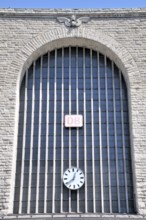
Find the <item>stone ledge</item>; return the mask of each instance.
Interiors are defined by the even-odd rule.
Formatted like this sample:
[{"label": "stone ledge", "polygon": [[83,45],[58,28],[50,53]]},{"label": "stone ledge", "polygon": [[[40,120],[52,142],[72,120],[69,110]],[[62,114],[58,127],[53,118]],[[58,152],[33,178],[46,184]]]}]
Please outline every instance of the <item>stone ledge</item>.
[{"label": "stone ledge", "polygon": [[86,220],[96,220],[94,219],[103,220],[115,220],[128,219],[133,220],[137,219],[138,220],[142,220],[140,219],[146,220],[146,216],[141,215],[137,215],[119,214],[78,214],[72,213],[74,214],[63,213],[65,214],[43,214],[25,215],[6,215],[0,216],[0,219],[10,220],[19,220],[17,219],[23,220],[27,219],[27,220],[31,219],[44,220],[48,219],[53,220],[61,219],[65,219],[69,218],[71,220],[76,220],[84,218]]},{"label": "stone ledge", "polygon": [[10,17],[12,16],[16,17],[23,16],[27,17],[28,16],[32,16],[34,17],[41,16],[41,18],[44,16],[52,16],[76,14],[79,15],[85,15],[85,14],[91,17],[114,17],[146,17],[146,8],[141,8],[117,9],[116,8],[114,9],[92,9],[93,8],[85,9],[34,9],[36,8],[32,9],[6,8],[1,8],[0,11],[0,16]]}]

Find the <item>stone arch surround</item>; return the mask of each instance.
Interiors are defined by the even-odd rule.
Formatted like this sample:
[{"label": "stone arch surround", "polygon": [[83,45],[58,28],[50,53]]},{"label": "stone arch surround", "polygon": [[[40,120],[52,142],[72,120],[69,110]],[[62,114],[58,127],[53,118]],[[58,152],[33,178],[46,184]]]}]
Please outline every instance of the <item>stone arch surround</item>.
[{"label": "stone arch surround", "polygon": [[[139,174],[137,177],[137,159],[136,155],[137,142],[140,146],[138,130],[140,134],[140,126],[138,122],[138,112],[133,109],[137,109],[141,99],[140,88],[141,90],[141,79],[139,71],[136,64],[134,60],[127,50],[119,43],[113,38],[102,32],[98,30],[94,30],[86,28],[70,29],[63,27],[61,28],[53,29],[49,31],[42,33],[29,41],[21,50],[16,56],[11,63],[8,70],[8,73],[5,78],[5,86],[11,90],[15,91],[14,99],[15,101],[15,111],[14,109],[15,116],[12,121],[15,121],[15,131],[13,145],[13,158],[12,177],[11,192],[13,192],[14,182],[15,160],[17,141],[18,120],[19,96],[19,90],[21,83],[22,79],[26,69],[31,65],[32,61],[36,59],[41,55],[50,50],[61,47],[66,46],[82,46],[90,48],[97,50],[106,55],[116,63],[123,73],[125,79],[127,84],[129,100],[130,123],[131,135],[132,155],[133,161],[134,177],[135,189],[139,189],[141,191],[139,193],[135,192],[136,196],[136,210],[142,214],[139,204],[140,204],[139,198],[143,194],[142,190],[138,188],[138,182]],[[12,211],[12,206],[13,196],[11,195],[9,210],[10,214]],[[11,77],[11,83],[7,86],[7,82]]]},{"label": "stone arch surround", "polygon": [[[10,73],[15,75],[20,82],[25,70],[29,67],[33,60],[35,59],[49,50],[53,50],[55,48],[72,45],[84,46],[95,50],[99,50],[101,53],[105,54],[116,63],[123,73],[129,88],[130,84],[136,84],[141,82],[140,75],[136,64],[134,60],[125,47],[119,43],[113,38],[102,32],[98,30],[89,29],[81,28],[77,29],[59,28],[54,29],[43,33],[30,40],[21,50],[16,56],[13,60],[9,67],[8,73],[9,71],[8,78]],[[136,82],[134,83],[135,77],[136,75]]]}]

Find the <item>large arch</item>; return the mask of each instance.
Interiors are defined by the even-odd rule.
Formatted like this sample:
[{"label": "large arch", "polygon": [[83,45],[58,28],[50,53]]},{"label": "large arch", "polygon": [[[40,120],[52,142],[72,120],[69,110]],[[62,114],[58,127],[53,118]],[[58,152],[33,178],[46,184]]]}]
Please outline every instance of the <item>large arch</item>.
[{"label": "large arch", "polygon": [[[15,128],[14,151],[14,155],[13,157],[15,162],[16,147],[18,124],[18,116],[19,90],[22,79],[25,71],[36,58],[48,51],[52,49],[70,45],[72,46],[76,45],[90,48],[94,48],[94,50],[97,50],[106,55],[116,63],[123,73],[125,79],[127,84],[129,100],[129,104],[130,120],[133,123],[130,123],[131,135],[132,155],[133,153],[134,176],[136,179],[136,169],[134,161],[135,159],[134,152],[137,135],[135,133],[137,127],[138,113],[133,111],[136,104],[136,100],[141,100],[140,90],[141,84],[141,80],[139,72],[136,64],[134,60],[127,50],[120,44],[116,40],[104,33],[98,30],[86,29],[82,28],[69,30],[63,26],[62,28],[54,29],[43,33],[37,36],[27,43],[17,55],[9,66],[8,73],[5,79],[5,84],[7,84],[9,77],[13,75],[13,81],[10,87],[15,85],[16,89],[16,117]],[[12,209],[12,201],[11,199],[10,213]],[[12,190],[14,183],[14,179],[13,178]],[[14,176],[12,173],[12,179]]]},{"label": "large arch", "polygon": [[102,32],[98,30],[87,29],[75,29],[69,30],[65,28],[54,29],[43,33],[30,40],[21,50],[15,57],[10,65],[8,72],[8,78],[10,73],[17,77],[17,83],[19,84],[23,75],[24,71],[29,67],[32,61],[49,50],[50,50],[64,46],[73,45],[85,46],[91,48],[97,49],[108,56],[116,63],[123,73],[128,86],[136,84],[139,85],[141,81],[139,71],[135,62],[131,55],[124,46],[119,43],[113,38]]}]

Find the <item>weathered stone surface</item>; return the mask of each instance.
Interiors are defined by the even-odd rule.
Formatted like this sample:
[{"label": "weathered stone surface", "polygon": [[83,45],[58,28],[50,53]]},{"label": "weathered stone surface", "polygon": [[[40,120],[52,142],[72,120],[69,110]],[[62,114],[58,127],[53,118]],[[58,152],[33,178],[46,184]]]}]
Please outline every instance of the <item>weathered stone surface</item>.
[{"label": "weathered stone surface", "polygon": [[[129,216],[113,216],[115,217],[102,216],[93,218],[102,219],[119,219],[123,218],[136,219],[146,219],[142,216],[146,213],[146,112],[146,22],[146,9],[104,9],[74,10],[70,9],[64,10],[42,9],[0,9],[0,129],[0,211],[0,218],[8,219],[7,213],[12,213],[14,179],[16,155],[17,132],[19,97],[19,88],[25,69],[29,67],[32,61],[42,54],[57,47],[72,45],[77,45],[84,46],[98,50],[110,57],[119,67],[123,73],[126,81],[129,95],[129,102],[130,124],[131,134],[132,152],[133,172],[135,188],[135,196],[137,211],[140,215],[131,217]],[[77,18],[83,16],[89,16],[90,20],[87,24],[83,23],[79,28],[69,28],[57,22],[57,17],[65,16],[70,18],[71,14],[76,14]],[[93,219],[90,217],[81,216],[85,219]],[[57,217],[52,218],[57,220]],[[74,219],[72,217],[67,218]]]}]

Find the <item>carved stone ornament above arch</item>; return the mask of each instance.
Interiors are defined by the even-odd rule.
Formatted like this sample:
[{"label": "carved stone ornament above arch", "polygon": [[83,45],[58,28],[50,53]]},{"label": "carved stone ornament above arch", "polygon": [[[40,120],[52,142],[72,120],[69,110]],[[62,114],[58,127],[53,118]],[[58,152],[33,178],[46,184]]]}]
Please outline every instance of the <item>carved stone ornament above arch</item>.
[{"label": "carved stone ornament above arch", "polygon": [[90,19],[90,17],[85,16],[87,17],[82,17],[76,18],[76,16],[74,15],[72,15],[71,18],[63,17],[57,17],[58,22],[63,23],[65,23],[63,24],[67,27],[77,28],[78,27],[83,23],[87,23]]}]

